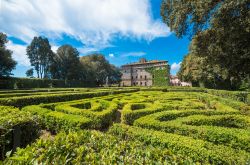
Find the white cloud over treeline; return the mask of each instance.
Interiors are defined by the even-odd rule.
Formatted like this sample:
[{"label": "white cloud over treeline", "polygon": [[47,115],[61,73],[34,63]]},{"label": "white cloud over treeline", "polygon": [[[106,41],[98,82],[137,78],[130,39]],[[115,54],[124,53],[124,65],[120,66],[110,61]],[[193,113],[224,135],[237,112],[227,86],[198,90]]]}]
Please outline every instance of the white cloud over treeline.
[{"label": "white cloud over treeline", "polygon": [[176,74],[179,70],[181,65],[181,62],[178,63],[174,62],[171,66],[171,73],[172,73]]},{"label": "white cloud over treeline", "polygon": [[99,50],[112,45],[112,40],[117,37],[133,38],[134,39],[150,41],[158,37],[166,36],[170,33],[168,27],[159,20],[155,20],[152,15],[150,0],[7,0],[2,0],[0,7],[1,12],[0,25],[1,23],[0,30],[10,35],[29,43],[34,36],[44,35],[51,40],[61,38],[65,34],[66,34],[82,42],[86,48],[82,48],[82,52],[86,52],[88,50]]}]

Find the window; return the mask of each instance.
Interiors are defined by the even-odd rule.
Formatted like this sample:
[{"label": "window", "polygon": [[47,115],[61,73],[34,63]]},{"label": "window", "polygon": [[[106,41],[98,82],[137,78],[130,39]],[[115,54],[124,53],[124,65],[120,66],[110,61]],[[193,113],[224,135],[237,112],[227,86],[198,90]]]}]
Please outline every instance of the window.
[{"label": "window", "polygon": [[136,80],[138,78],[136,75]]},{"label": "window", "polygon": [[140,82],[141,87],[142,86],[142,82]]},{"label": "window", "polygon": [[140,79],[142,79],[142,75],[141,74]]},{"label": "window", "polygon": [[146,81],[147,77],[145,74],[145,79]]},{"label": "window", "polygon": [[131,76],[131,79],[133,79],[133,76]]},{"label": "window", "polygon": [[145,82],[145,86],[147,86],[147,82]]},{"label": "window", "polygon": [[126,73],[126,70],[123,71]]}]

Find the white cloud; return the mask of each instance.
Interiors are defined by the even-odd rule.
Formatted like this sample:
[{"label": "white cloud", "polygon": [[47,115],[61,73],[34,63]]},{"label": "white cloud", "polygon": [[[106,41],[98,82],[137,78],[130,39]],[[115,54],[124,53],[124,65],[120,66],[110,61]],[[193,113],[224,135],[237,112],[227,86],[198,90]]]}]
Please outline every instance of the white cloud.
[{"label": "white cloud", "polygon": [[30,66],[30,63],[27,55],[26,54],[26,49],[27,45],[21,45],[15,44],[10,41],[6,44],[7,49],[10,49],[12,52],[13,50],[13,52],[12,56],[15,61],[17,61],[18,65],[29,66]]},{"label": "white cloud", "polygon": [[115,54],[111,53],[110,52],[109,57],[113,58],[115,56],[113,55]]},{"label": "white cloud", "polygon": [[175,72],[174,73],[178,72],[178,71],[180,68],[181,62],[177,63],[174,62],[171,66],[171,72]]},{"label": "white cloud", "polygon": [[59,48],[59,46],[53,45],[52,44],[51,49],[54,53],[56,53],[58,48]]},{"label": "white cloud", "polygon": [[122,52],[121,57],[140,57],[146,55],[146,53],[144,52],[129,52],[125,53],[123,53]]},{"label": "white cloud", "polygon": [[63,33],[69,35],[83,42],[86,47],[93,47],[97,49],[100,49],[108,46],[114,37],[122,37],[135,38],[140,40],[142,39],[150,41],[158,37],[166,36],[170,33],[168,27],[159,20],[154,20],[152,16],[151,8],[149,0],[70,0],[25,0],[19,1],[9,0],[1,1],[0,11],[1,11],[0,23],[1,25],[0,30],[11,36],[14,36],[23,40],[28,43],[29,43],[34,36],[44,34],[52,40],[56,38],[62,37]]},{"label": "white cloud", "polygon": [[98,51],[100,49],[93,47],[86,47],[82,48],[78,47],[77,50],[82,54],[86,54],[84,55],[88,54],[93,53]]}]

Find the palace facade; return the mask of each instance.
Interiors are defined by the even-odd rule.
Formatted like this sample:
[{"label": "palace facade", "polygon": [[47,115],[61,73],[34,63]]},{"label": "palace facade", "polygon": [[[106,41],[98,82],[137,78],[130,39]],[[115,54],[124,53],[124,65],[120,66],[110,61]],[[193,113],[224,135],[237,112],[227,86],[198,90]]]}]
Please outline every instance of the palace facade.
[{"label": "palace facade", "polygon": [[168,61],[162,60],[154,60],[148,61],[144,58],[140,58],[139,62],[132,63],[121,66],[122,72],[122,77],[121,86],[153,86],[153,75],[146,70],[150,68],[158,69],[162,69],[166,67],[168,67]]}]

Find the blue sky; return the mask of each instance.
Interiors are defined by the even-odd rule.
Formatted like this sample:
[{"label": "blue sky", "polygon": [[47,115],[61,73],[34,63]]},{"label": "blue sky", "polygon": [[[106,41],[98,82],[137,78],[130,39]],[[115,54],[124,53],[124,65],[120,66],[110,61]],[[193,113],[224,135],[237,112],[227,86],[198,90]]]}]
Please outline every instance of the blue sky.
[{"label": "blue sky", "polygon": [[[6,46],[13,51],[13,57],[19,63],[13,72],[16,77],[25,77],[25,73],[27,69],[31,68],[29,61],[26,55],[25,48],[31,41],[34,36],[42,35],[48,38],[52,46],[52,50],[56,51],[59,46],[65,44],[70,44],[78,49],[81,56],[97,52],[105,55],[109,62],[117,66],[137,61],[141,57],[151,60],[155,59],[160,60],[167,60],[171,66],[171,74],[176,74],[179,68],[180,63],[188,51],[189,39],[187,38],[178,39],[161,20],[160,11],[161,0],[94,0],[90,1],[78,0],[56,0],[52,1],[46,0],[31,1],[27,0],[20,1],[3,1],[1,6],[2,16],[0,20],[0,24],[6,26],[0,26],[0,30],[8,35],[10,41]],[[23,17],[16,17],[20,15]]]}]

